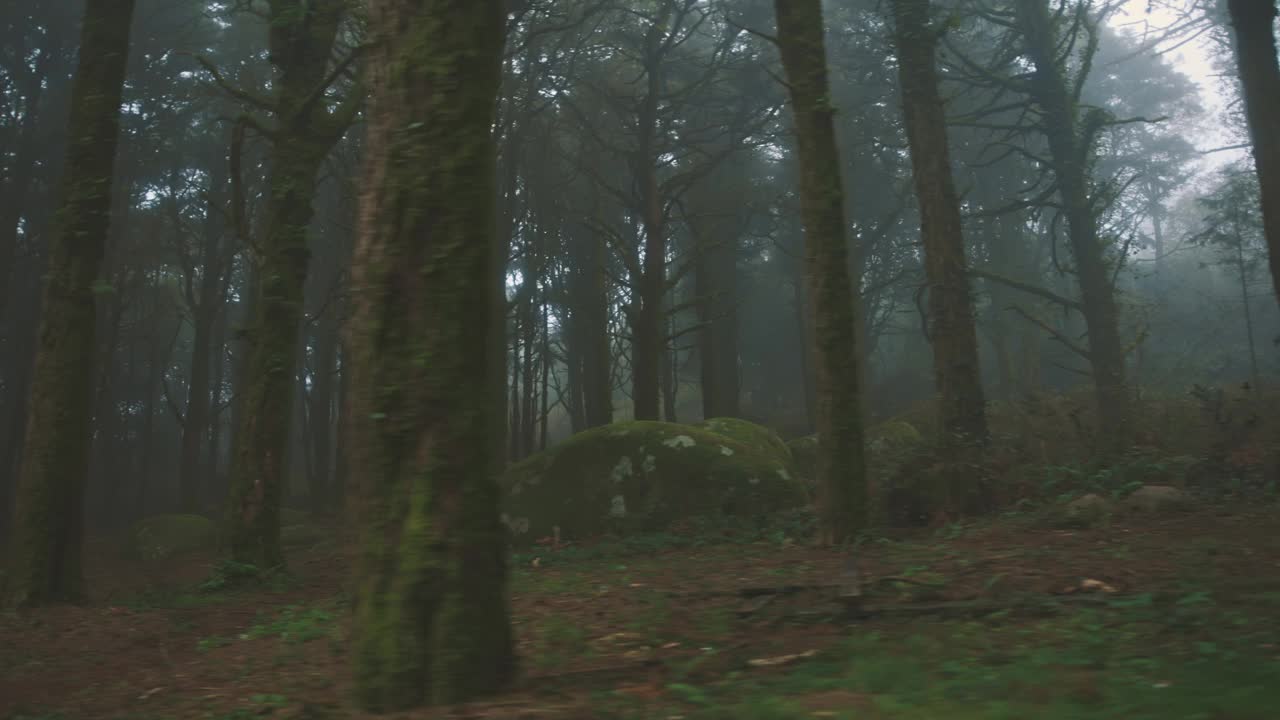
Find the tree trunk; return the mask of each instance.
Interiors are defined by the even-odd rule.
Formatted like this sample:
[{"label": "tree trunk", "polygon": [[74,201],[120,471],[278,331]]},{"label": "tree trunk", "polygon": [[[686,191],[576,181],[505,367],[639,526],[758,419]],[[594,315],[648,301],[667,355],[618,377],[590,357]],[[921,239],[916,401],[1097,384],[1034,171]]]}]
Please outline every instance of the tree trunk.
[{"label": "tree trunk", "polygon": [[1236,37],[1236,53],[1246,115],[1253,145],[1253,154],[1261,188],[1263,223],[1269,254],[1269,264],[1276,296],[1280,301],[1280,64],[1278,60],[1274,30],[1277,8],[1276,0],[1228,0],[1227,4]]},{"label": "tree trunk", "polygon": [[206,214],[202,235],[201,273],[195,298],[197,302],[191,309],[194,328],[187,393],[185,418],[182,428],[180,463],[180,507],[183,512],[192,513],[199,511],[202,481],[205,471],[201,464],[202,444],[208,434],[213,330],[220,304],[219,292],[224,271],[219,261],[222,255],[220,244],[223,228],[219,194],[225,178],[221,162],[216,162],[210,176]]},{"label": "tree trunk", "polygon": [[493,403],[497,361],[495,244],[495,143],[491,130],[500,83],[505,15],[500,0],[459,3],[436,0],[370,0],[369,23],[375,41],[369,60],[370,103],[366,187],[353,269],[350,338],[352,465],[361,468],[361,550],[352,650],[357,701],[368,711],[393,711],[424,703],[451,703],[496,692],[514,680],[515,663],[508,609],[505,532],[497,511],[500,499],[492,437],[505,425]]},{"label": "tree trunk", "polygon": [[691,222],[697,248],[694,272],[697,318],[702,327],[698,335],[703,418],[740,417],[740,378],[738,353],[736,245],[726,221],[713,219],[705,222]]},{"label": "tree trunk", "polygon": [[[36,277],[19,279],[19,298],[29,301],[22,304],[31,311],[28,316],[9,325],[13,342],[6,358],[3,451],[0,455],[0,471],[5,479],[0,492],[0,529],[7,538],[12,530],[10,523],[14,519],[13,506],[16,499],[16,479],[21,465],[23,442],[28,416],[31,378],[38,336],[42,294]],[[36,276],[42,273],[31,273]]]},{"label": "tree trunk", "polygon": [[40,337],[34,364],[29,413],[15,501],[15,526],[6,599],[12,605],[30,605],[82,598],[83,491],[89,462],[96,318],[94,290],[107,237],[115,152],[118,140],[122,89],[129,52],[129,36],[134,0],[87,0],[69,124],[69,146],[56,233],[51,239],[49,269],[44,292]]},{"label": "tree trunk", "polygon": [[799,157],[801,214],[805,235],[805,264],[813,327],[816,404],[819,543],[838,544],[850,540],[867,525],[868,501],[853,316],[855,305],[848,271],[841,171],[829,94],[821,0],[775,0],[778,44],[789,85]]},{"label": "tree trunk", "polygon": [[335,514],[344,518],[346,505],[345,500],[349,466],[348,451],[350,435],[349,426],[349,391],[350,385],[347,364],[348,354],[340,338],[338,354],[340,370],[336,378],[337,383],[336,412],[331,495]]},{"label": "tree trunk", "polygon": [[311,442],[314,458],[310,475],[310,494],[313,511],[326,512],[335,508],[332,486],[332,476],[334,381],[336,374],[336,362],[338,338],[340,327],[336,310],[330,306],[316,325],[314,355],[315,359],[314,380],[308,396]]},{"label": "tree trunk", "polygon": [[929,22],[930,0],[892,0],[904,118],[921,218],[921,231],[928,288],[928,333],[933,354],[939,421],[944,447],[958,448],[986,443],[987,429],[974,316],[974,305],[969,285],[960,211],[952,177],[944,108],[939,92],[935,64],[937,36]]},{"label": "tree trunk", "polygon": [[219,468],[222,457],[223,415],[226,409],[223,404],[224,383],[226,372],[226,337],[229,319],[226,303],[232,273],[227,269],[224,274],[214,325],[213,337],[211,341],[211,375],[209,403],[210,410],[208,422],[209,429],[203,486],[207,492],[200,500],[206,504],[210,498],[226,497],[225,488],[219,483]]},{"label": "tree trunk", "polygon": [[572,347],[568,354],[572,362],[579,363],[579,381],[583,415],[582,426],[575,430],[584,430],[612,423],[612,387],[610,370],[609,305],[605,269],[605,256],[599,236],[579,223],[570,234],[571,250],[570,255],[574,261],[569,278],[569,296],[571,301]]},{"label": "tree trunk", "polygon": [[657,171],[657,141],[659,101],[663,86],[662,66],[664,38],[669,31],[668,24],[672,8],[669,2],[663,4],[659,17],[646,33],[644,59],[647,87],[637,115],[637,148],[632,161],[634,175],[639,192],[639,211],[644,237],[639,277],[633,279],[636,302],[631,320],[632,342],[632,379],[633,415],[636,420],[661,420],[661,397],[662,357],[666,347],[665,315],[666,278],[665,274],[666,256],[665,215]]},{"label": "tree trunk", "polygon": [[1087,356],[1092,371],[1099,422],[1098,437],[1100,451],[1119,452],[1125,448],[1131,431],[1131,398],[1126,382],[1125,353],[1119,330],[1119,318],[1110,266],[1104,255],[1091,198],[1088,159],[1093,154],[1086,138],[1091,134],[1079,126],[1076,108],[1064,69],[1058,61],[1058,41],[1046,0],[1018,0],[1016,10],[1027,53],[1035,69],[1030,82],[1032,98],[1039,107],[1044,133],[1048,142],[1076,269],[1088,339]]},{"label": "tree trunk", "polygon": [[512,341],[510,385],[510,399],[506,407],[509,418],[507,426],[509,446],[507,450],[507,457],[511,460],[515,461],[520,459],[519,444],[523,436],[520,385],[522,377],[521,362],[522,314],[518,309],[515,314],[511,336]]},{"label": "tree trunk", "polygon": [[329,151],[348,127],[355,98],[349,96],[333,115],[314,95],[326,80],[337,34],[346,10],[346,0],[321,0],[311,3],[294,0],[273,0],[271,4],[270,59],[280,70],[274,102],[279,126],[271,152],[271,178],[268,189],[266,229],[257,243],[253,316],[248,326],[246,369],[230,470],[229,546],[233,560],[263,568],[283,566],[284,560],[279,541],[279,516],[290,442],[295,396],[298,343],[304,309],[304,295],[310,257],[307,231],[312,217],[317,173]]}]

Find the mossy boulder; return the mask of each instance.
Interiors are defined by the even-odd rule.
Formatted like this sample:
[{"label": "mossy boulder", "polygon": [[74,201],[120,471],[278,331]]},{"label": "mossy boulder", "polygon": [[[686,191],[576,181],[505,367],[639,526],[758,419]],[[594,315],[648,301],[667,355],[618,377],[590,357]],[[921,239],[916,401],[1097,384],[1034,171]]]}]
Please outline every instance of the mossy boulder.
[{"label": "mossy boulder", "polygon": [[1100,495],[1091,493],[1054,508],[1050,513],[1050,525],[1061,528],[1075,528],[1080,529],[1096,527],[1105,523],[1113,513],[1112,503]]},{"label": "mossy boulder", "polygon": [[924,443],[924,438],[914,425],[904,420],[890,420],[871,426],[868,430],[866,439],[869,449],[873,452],[897,451],[913,449]]},{"label": "mossy boulder", "polygon": [[1121,510],[1126,513],[1135,514],[1164,514],[1192,510],[1193,504],[1191,497],[1183,491],[1172,486],[1152,485],[1147,485],[1130,494],[1121,501]]},{"label": "mossy boulder", "polygon": [[774,430],[743,419],[728,417],[719,417],[709,419],[695,425],[750,446],[765,448],[779,456],[789,457],[791,452],[788,446]]},{"label": "mossy boulder", "polygon": [[661,530],[685,518],[720,515],[755,518],[804,505],[807,497],[788,455],[769,443],[752,445],[698,426],[633,420],[579,433],[558,445],[512,466],[504,476],[504,519],[515,545],[524,545],[553,534],[553,528],[559,527],[562,540],[581,539],[606,533]]},{"label": "mossy boulder", "polygon": [[137,522],[130,528],[125,549],[131,556],[145,560],[162,560],[190,553],[216,549],[218,541],[218,528],[213,521],[200,515],[184,514],[157,515]]}]

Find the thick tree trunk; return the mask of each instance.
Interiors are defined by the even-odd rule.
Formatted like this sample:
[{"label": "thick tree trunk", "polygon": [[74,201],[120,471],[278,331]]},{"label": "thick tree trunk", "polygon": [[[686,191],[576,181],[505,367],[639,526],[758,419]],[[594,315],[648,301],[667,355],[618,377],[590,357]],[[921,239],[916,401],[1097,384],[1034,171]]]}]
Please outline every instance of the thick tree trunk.
[{"label": "thick tree trunk", "polygon": [[1246,115],[1253,145],[1253,154],[1261,188],[1263,223],[1269,254],[1269,264],[1276,296],[1280,301],[1280,64],[1278,60],[1274,27],[1277,16],[1276,0],[1228,0],[1227,4],[1236,38],[1236,53]]},{"label": "thick tree trunk", "polygon": [[69,124],[69,147],[56,233],[51,239],[49,270],[44,291],[43,314],[33,373],[29,413],[15,503],[16,518],[6,598],[11,605],[29,605],[83,598],[81,551],[83,536],[83,493],[89,462],[96,318],[94,290],[107,237],[115,152],[118,140],[122,89],[129,52],[129,36],[134,0],[87,0]]},{"label": "thick tree trunk", "polygon": [[801,212],[805,235],[805,264],[814,334],[814,370],[818,448],[817,467],[819,527],[819,541],[825,544],[845,543],[866,527],[869,510],[859,394],[853,313],[855,306],[848,270],[841,172],[828,85],[821,0],[775,0],[777,39],[789,85],[799,155]]},{"label": "thick tree trunk", "polygon": [[353,269],[350,338],[352,465],[361,468],[361,549],[353,643],[356,697],[365,709],[388,712],[424,703],[451,703],[498,691],[513,680],[515,668],[506,584],[505,530],[500,521],[493,436],[504,426],[494,403],[498,336],[493,327],[498,294],[494,238],[495,144],[491,129],[500,83],[505,15],[500,0],[474,0],[465,4],[440,0],[370,0],[369,20],[374,42],[369,61],[370,104],[366,187]]},{"label": "thick tree trunk", "polygon": [[928,286],[928,336],[932,345],[940,427],[947,447],[956,448],[984,444],[988,437],[974,317],[974,305],[969,285],[959,202],[953,184],[944,109],[935,72],[936,30],[929,26],[930,0],[893,0],[892,4],[905,125],[909,143],[915,187],[921,214],[921,229]]},{"label": "thick tree trunk", "polygon": [[1088,162],[1093,150],[1081,142],[1088,142],[1077,118],[1077,111],[1064,70],[1058,61],[1058,42],[1046,0],[1017,0],[1017,23],[1023,36],[1026,51],[1035,68],[1031,81],[1032,98],[1040,108],[1043,130],[1049,146],[1075,264],[1088,338],[1087,356],[1091,366],[1099,421],[1098,436],[1100,450],[1116,453],[1126,448],[1131,431],[1131,400],[1126,381],[1125,353],[1119,330],[1119,317],[1111,268],[1104,255],[1090,193]]},{"label": "thick tree trunk", "polygon": [[346,0],[321,0],[312,4],[293,0],[273,0],[271,7],[270,59],[280,70],[275,98],[278,128],[271,154],[271,178],[267,195],[268,217],[264,234],[257,243],[256,292],[252,318],[248,327],[246,369],[230,470],[229,546],[233,560],[263,568],[280,566],[285,562],[279,543],[279,510],[284,489],[295,396],[298,345],[310,255],[307,232],[312,216],[317,172],[332,147],[345,131],[351,116],[342,110],[331,115],[315,95],[327,77],[335,40],[346,9]]}]

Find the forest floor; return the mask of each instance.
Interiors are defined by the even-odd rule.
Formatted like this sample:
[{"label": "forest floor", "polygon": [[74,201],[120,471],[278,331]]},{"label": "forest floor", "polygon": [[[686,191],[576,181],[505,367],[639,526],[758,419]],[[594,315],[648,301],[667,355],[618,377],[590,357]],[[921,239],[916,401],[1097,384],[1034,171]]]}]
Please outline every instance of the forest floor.
[{"label": "forest floor", "polygon": [[[1177,516],[1126,521],[1088,530],[1049,530],[1017,516],[884,538],[859,548],[863,603],[852,611],[835,601],[844,555],[791,542],[784,534],[751,543],[712,542],[676,547],[662,538],[517,556],[512,579],[513,608],[523,672],[521,687],[491,703],[391,717],[537,718],[976,718],[1274,719],[1280,702],[1280,507],[1256,505],[1207,507]],[[213,557],[199,557],[145,565],[123,563],[110,543],[94,543],[89,578],[97,594],[90,605],[0,616],[0,718],[34,720],[205,718],[353,718],[346,667],[346,560],[333,540],[291,554],[291,573],[250,589],[220,590]]]}]

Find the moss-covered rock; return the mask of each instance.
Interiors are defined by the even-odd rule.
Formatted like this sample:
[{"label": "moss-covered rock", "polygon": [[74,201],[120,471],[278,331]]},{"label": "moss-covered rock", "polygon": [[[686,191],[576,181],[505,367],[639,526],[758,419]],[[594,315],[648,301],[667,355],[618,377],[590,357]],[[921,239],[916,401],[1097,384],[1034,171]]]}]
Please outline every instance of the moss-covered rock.
[{"label": "moss-covered rock", "polygon": [[751,445],[700,427],[668,423],[639,421],[615,424],[587,431],[509,468],[504,479],[504,519],[517,546],[550,535],[558,525],[562,539],[580,539],[604,533],[663,529],[681,519],[722,514],[740,517],[760,517],[805,504],[806,494],[794,471],[789,454],[780,452],[771,444]]},{"label": "moss-covered rock", "polygon": [[170,514],[154,516],[135,523],[130,529],[126,544],[126,550],[131,556],[145,560],[161,560],[189,553],[215,549],[218,542],[218,530],[214,521],[199,515]]},{"label": "moss-covered rock", "polygon": [[914,425],[904,420],[890,420],[870,427],[867,434],[867,441],[869,449],[873,452],[882,451],[894,451],[914,448],[924,442],[924,438]]},{"label": "moss-covered rock", "polygon": [[788,446],[776,432],[769,428],[743,419],[728,417],[718,417],[709,419],[697,424],[696,427],[700,427],[753,447],[760,447],[765,448],[781,457],[789,457],[791,452]]},{"label": "moss-covered rock", "polygon": [[1091,493],[1052,509],[1048,518],[1052,526],[1062,528],[1089,528],[1104,524],[1109,519],[1113,512],[1112,504],[1100,495]]}]

